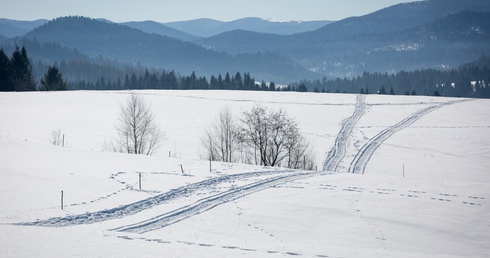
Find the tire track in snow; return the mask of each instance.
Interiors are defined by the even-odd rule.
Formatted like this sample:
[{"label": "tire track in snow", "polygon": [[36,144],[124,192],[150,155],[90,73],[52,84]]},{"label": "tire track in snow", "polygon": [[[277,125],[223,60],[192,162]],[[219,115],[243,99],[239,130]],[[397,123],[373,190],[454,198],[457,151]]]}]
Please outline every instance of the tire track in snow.
[{"label": "tire track in snow", "polygon": [[[184,186],[178,188],[159,195],[128,204],[113,208],[99,211],[60,217],[51,218],[46,220],[40,220],[32,222],[16,223],[13,225],[33,226],[56,227],[61,227],[96,223],[126,217],[154,207],[160,205],[182,198],[191,196],[203,191],[208,191],[216,185],[230,181],[256,179],[265,176],[275,178],[279,175],[286,174],[283,178],[293,178],[298,173],[291,170],[277,170],[273,171],[268,171],[244,173],[222,176],[205,180]],[[259,183],[265,181],[260,179]]]},{"label": "tire track in snow", "polygon": [[113,229],[114,231],[136,233],[144,233],[160,229],[212,209],[215,207],[260,191],[289,181],[290,181],[309,177],[317,173],[305,172],[297,172],[297,173],[272,177],[227,191],[202,199],[190,205],[185,206],[162,215],[134,224]]},{"label": "tire track in snow", "polygon": [[349,167],[349,173],[360,173],[364,174],[365,168],[367,164],[378,147],[395,133],[409,126],[425,115],[426,115],[444,106],[462,102],[468,100],[455,100],[457,101],[452,101],[440,103],[427,107],[416,112],[407,117],[398,123],[383,130],[375,136],[368,141],[358,152],[352,161]]},{"label": "tire track in snow", "polygon": [[332,149],[328,153],[326,158],[323,164],[323,171],[327,171],[336,172],[338,166],[345,156],[346,152],[347,145],[347,141],[352,132],[354,127],[363,115],[365,111],[366,106],[365,101],[365,95],[358,95],[357,98],[355,110],[352,116],[343,120],[341,125],[341,129],[339,133],[336,138],[335,143]]}]

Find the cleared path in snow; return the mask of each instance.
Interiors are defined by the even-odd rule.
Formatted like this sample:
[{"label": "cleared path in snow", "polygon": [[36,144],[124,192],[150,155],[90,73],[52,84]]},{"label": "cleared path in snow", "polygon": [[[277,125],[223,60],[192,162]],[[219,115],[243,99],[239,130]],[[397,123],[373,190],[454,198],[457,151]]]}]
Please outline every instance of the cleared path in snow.
[{"label": "cleared path in snow", "polygon": [[458,101],[453,101],[441,103],[427,107],[416,112],[407,117],[398,123],[383,130],[375,136],[368,141],[358,152],[352,161],[349,167],[349,173],[360,173],[364,174],[366,165],[370,160],[372,156],[378,147],[395,133],[409,126],[415,122],[423,116],[428,114],[444,106],[462,102],[467,100],[456,100]]},{"label": "cleared path in snow", "polygon": [[141,222],[126,226],[113,229],[115,231],[137,233],[144,233],[160,229],[212,209],[219,205],[221,205],[238,199],[253,193],[290,181],[309,177],[316,173],[301,172],[303,173],[295,173],[268,178],[257,182],[235,188],[229,190],[200,200],[194,203],[153,218]]},{"label": "cleared path in snow", "polygon": [[[178,188],[156,196],[118,207],[99,211],[62,217],[57,217],[44,220],[40,220],[32,222],[16,223],[16,225],[53,227],[61,227],[96,223],[126,217],[154,207],[180,199],[180,201],[188,197],[200,195],[209,195],[211,191],[217,189],[219,185],[234,182],[235,184],[230,186],[224,191],[218,194],[200,199],[197,203],[201,203],[210,204],[209,200],[213,201],[214,205],[208,205],[206,211],[220,204],[227,202],[264,189],[282,183],[305,176],[309,176],[315,174],[310,172],[300,172],[292,170],[274,170],[270,171],[255,172],[227,175],[205,180],[184,186]],[[256,180],[256,182],[247,185],[242,185],[250,180]],[[179,210],[186,208],[184,207],[169,213],[174,213]],[[237,184],[243,184],[240,186],[236,187]],[[194,212],[195,215],[200,212]],[[203,206],[200,206],[201,211]]]},{"label": "cleared path in snow", "polygon": [[365,101],[365,95],[357,95],[356,107],[352,116],[343,120],[341,125],[341,129],[339,133],[336,138],[335,143],[332,149],[328,153],[326,158],[323,164],[323,171],[337,172],[336,171],[340,163],[345,156],[346,152],[347,145],[347,141],[352,132],[354,127],[363,115],[365,111],[366,106]]}]

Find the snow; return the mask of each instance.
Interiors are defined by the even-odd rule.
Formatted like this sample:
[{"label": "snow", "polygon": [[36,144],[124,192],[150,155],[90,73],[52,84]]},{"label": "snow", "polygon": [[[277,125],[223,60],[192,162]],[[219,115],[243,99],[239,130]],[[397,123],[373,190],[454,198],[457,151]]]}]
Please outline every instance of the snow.
[{"label": "snow", "polygon": [[[360,100],[356,95],[333,94],[223,91],[138,91],[151,105],[167,139],[156,156],[139,156],[101,151],[104,142],[114,137],[119,108],[130,92],[69,91],[64,92],[0,93],[0,244],[0,257],[221,257],[240,256],[263,257],[486,257],[490,251],[490,117],[490,100],[477,100],[412,96],[390,96],[368,95]],[[336,166],[329,166],[329,171],[302,171],[213,162],[211,172],[208,161],[200,159],[200,139],[202,132],[226,105],[236,116],[257,104],[276,109],[282,108],[298,121],[300,127],[313,145],[319,170],[333,147],[337,146]],[[49,144],[50,132],[59,129],[65,134],[66,148]],[[347,173],[355,158],[361,159],[364,169]],[[64,194],[64,210],[60,209],[61,190]],[[137,186],[140,172],[142,176],[142,190]],[[337,139],[340,131],[345,137]]]}]

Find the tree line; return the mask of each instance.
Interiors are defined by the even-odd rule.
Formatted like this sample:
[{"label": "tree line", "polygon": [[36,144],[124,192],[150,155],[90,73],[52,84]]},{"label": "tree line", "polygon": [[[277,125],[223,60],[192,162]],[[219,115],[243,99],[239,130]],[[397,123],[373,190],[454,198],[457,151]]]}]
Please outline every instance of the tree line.
[{"label": "tree line", "polygon": [[[209,80],[204,76],[197,76],[195,72],[187,76],[181,75],[173,71],[149,70],[142,67],[114,66],[110,63],[89,64],[88,62],[64,62],[56,63],[52,66],[39,63],[35,65],[34,69],[25,47],[16,47],[10,59],[0,48],[0,91],[66,90],[117,90],[140,89],[171,89],[190,90],[195,89],[275,91],[279,90],[284,91],[340,93],[410,95],[431,95],[436,96],[490,98],[490,57],[483,56],[476,61],[451,70],[426,69],[407,72],[403,71],[394,74],[365,72],[361,75],[353,78],[312,80],[305,80],[282,87],[277,87],[274,82],[267,83],[263,81],[259,83],[248,73],[240,73],[211,76]],[[63,80],[62,71],[79,74],[68,81]],[[84,75],[85,71],[99,71],[100,77],[94,81],[93,76]],[[40,71],[35,71],[40,77],[40,86],[37,85],[33,70],[47,71],[42,77]]]},{"label": "tree line", "polygon": [[135,72],[125,75],[123,79],[119,78],[116,81],[106,80],[103,75],[94,82],[87,82],[84,80],[77,82],[70,82],[68,86],[70,90],[120,90],[157,89],[194,90],[192,89],[208,90],[206,89],[227,90],[276,90],[275,82],[267,83],[263,81],[258,84],[252,76],[248,72],[243,73],[237,72],[233,75],[227,72],[224,76],[220,74],[217,76],[212,75],[209,80],[204,76],[197,76],[195,72],[187,76],[183,76],[173,71],[150,72],[147,68],[146,71],[138,76]]},{"label": "tree line", "polygon": [[410,95],[422,95],[435,96],[458,97],[485,98],[490,98],[490,57],[482,56],[479,60],[462,66],[456,69],[446,70],[428,69],[412,71],[401,71],[394,74],[365,72],[361,75],[353,78],[339,78],[331,80],[326,79],[310,81],[306,80],[291,84],[287,88],[287,90],[303,91],[309,89],[314,92],[347,93],[375,94]]},{"label": "tree line", "polygon": [[[204,76],[197,76],[195,72],[187,76],[183,76],[173,71],[150,71],[146,68],[142,74],[141,69],[126,67],[122,69],[127,71],[122,78],[117,75],[121,75],[121,68],[101,64],[95,65],[90,65],[86,62],[62,62],[52,65],[47,65],[40,63],[35,64],[35,68],[48,71],[43,76],[38,87],[35,79],[33,65],[31,59],[29,58],[25,46],[20,51],[17,46],[10,59],[1,48],[0,50],[0,91],[24,91],[47,90],[122,90],[145,89],[178,89],[182,90],[203,89],[244,90],[276,90],[275,83],[256,82],[254,78],[247,72],[243,73],[237,72],[231,75],[227,72],[224,76],[220,74],[217,76],[212,75],[209,80]],[[76,69],[80,73],[80,70],[86,71],[103,70],[108,72],[107,76],[113,78],[113,80],[108,79],[102,74],[97,80],[92,81],[81,72],[79,79],[67,82],[63,79],[62,70],[71,70]]]}]

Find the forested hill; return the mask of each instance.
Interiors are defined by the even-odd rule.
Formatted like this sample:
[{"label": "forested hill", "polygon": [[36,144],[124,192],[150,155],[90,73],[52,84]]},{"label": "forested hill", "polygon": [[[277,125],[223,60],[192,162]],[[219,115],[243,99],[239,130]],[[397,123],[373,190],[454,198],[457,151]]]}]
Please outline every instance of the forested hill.
[{"label": "forested hill", "polygon": [[194,71],[198,74],[208,76],[225,72],[248,71],[260,78],[277,81],[292,81],[301,78],[313,78],[314,74],[295,62],[275,54],[263,52],[259,54],[253,53],[235,56],[210,50],[194,44],[176,39],[158,35],[145,33],[139,30],[116,24],[83,17],[62,17],[54,20],[26,34],[25,38],[35,39],[41,43],[50,42],[56,42],[62,46],[78,50],[90,57],[95,57],[99,56],[124,63],[137,64],[145,66],[177,71],[184,74],[189,74]]},{"label": "forested hill", "polygon": [[482,56],[477,60],[463,65],[456,69],[446,70],[426,69],[411,71],[402,71],[394,74],[382,73],[372,73],[366,72],[361,75],[354,78],[349,78],[330,80],[326,79],[313,81],[305,80],[289,85],[285,90],[300,91],[304,91],[346,93],[408,95],[421,95],[455,97],[484,98],[490,98],[490,57],[486,56]]},{"label": "forested hill", "polygon": [[236,30],[247,30],[262,33],[266,33],[282,35],[289,35],[302,32],[315,30],[327,24],[331,23],[331,21],[273,21],[255,17],[248,17],[227,22],[219,21],[211,19],[198,19],[187,21],[170,22],[163,24],[169,27],[194,35],[202,37],[211,37],[226,32]]},{"label": "forested hill", "polygon": [[[240,31],[228,32],[209,38],[196,41],[209,48],[230,53],[242,53],[266,50],[288,57],[300,63],[308,69],[328,78],[357,76],[366,71],[371,72],[392,73],[403,70],[407,71],[417,69],[450,67],[455,68],[461,64],[475,59],[484,54],[490,54],[489,29],[488,17],[490,12],[490,5],[487,0],[430,0],[395,5],[364,16],[349,18],[326,25],[318,30],[286,36]],[[474,33],[479,27],[479,33]]]},{"label": "forested hill", "polygon": [[147,33],[152,34],[152,33],[178,39],[185,41],[194,41],[200,38],[200,37],[177,30],[160,23],[152,21],[144,21],[140,22],[125,22],[120,24],[140,30]]}]

